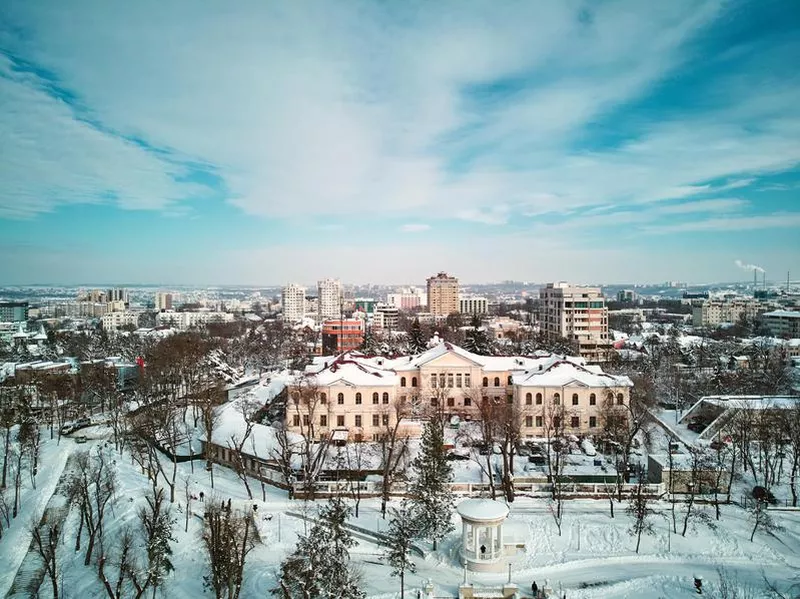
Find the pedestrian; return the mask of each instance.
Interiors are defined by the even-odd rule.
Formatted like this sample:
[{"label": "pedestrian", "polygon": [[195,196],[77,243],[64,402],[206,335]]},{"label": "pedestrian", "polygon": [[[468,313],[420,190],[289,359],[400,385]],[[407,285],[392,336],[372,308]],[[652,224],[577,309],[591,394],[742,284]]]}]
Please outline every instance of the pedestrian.
[{"label": "pedestrian", "polygon": [[537,581],[533,581],[531,588],[532,594],[534,598],[535,599],[538,597],[538,586],[536,582]]},{"label": "pedestrian", "polygon": [[202,491],[200,491],[199,494],[200,501],[203,502],[204,500],[204,492]]}]

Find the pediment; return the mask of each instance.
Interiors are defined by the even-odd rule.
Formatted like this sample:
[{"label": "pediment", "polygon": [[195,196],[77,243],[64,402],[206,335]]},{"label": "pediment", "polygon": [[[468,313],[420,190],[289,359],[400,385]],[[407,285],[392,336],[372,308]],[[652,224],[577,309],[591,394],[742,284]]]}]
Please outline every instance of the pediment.
[{"label": "pediment", "polygon": [[451,368],[469,368],[478,366],[479,367],[483,365],[458,354],[454,351],[451,350],[421,365],[423,368],[433,368],[439,370]]}]

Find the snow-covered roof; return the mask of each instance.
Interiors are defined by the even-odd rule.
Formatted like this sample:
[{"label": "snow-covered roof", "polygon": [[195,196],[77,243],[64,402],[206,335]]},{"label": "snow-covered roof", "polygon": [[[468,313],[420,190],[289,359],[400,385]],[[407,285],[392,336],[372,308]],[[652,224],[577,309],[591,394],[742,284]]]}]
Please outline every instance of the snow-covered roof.
[{"label": "snow-covered roof", "polygon": [[457,505],[456,508],[460,516],[467,521],[486,522],[500,520],[506,518],[509,512],[508,506],[504,503],[489,499],[466,499]]},{"label": "snow-covered roof", "polygon": [[633,382],[626,376],[613,375],[602,372],[599,366],[585,366],[569,359],[553,356],[532,370],[513,376],[513,383],[520,386],[533,387],[549,387],[572,386],[595,387],[633,387]]},{"label": "snow-covered roof", "polygon": [[768,317],[792,318],[796,318],[800,319],[800,311],[780,310],[774,310],[776,311],[766,312],[761,316]]}]

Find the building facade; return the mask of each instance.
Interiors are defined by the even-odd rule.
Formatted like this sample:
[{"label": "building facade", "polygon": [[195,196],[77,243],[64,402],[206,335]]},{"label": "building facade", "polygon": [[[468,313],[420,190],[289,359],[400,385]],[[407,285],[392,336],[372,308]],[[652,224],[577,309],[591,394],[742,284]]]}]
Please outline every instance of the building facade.
[{"label": "building facade", "polygon": [[399,308],[389,305],[381,304],[376,306],[373,318],[373,326],[377,329],[385,331],[396,331],[399,329],[400,321],[400,312]]},{"label": "building facade", "polygon": [[282,288],[281,301],[282,311],[284,320],[294,322],[302,321],[306,313],[306,288],[297,284],[291,283]]},{"label": "building facade", "polygon": [[543,332],[550,336],[566,338],[577,342],[581,356],[592,362],[606,361],[611,345],[608,329],[608,310],[600,288],[575,286],[562,282],[549,284],[540,290],[541,310],[541,325]]},{"label": "building facade", "polygon": [[417,310],[427,304],[427,299],[422,289],[416,288],[402,289],[399,292],[387,294],[387,303],[400,309],[406,311]]},{"label": "building facade", "polygon": [[757,300],[745,298],[734,298],[732,299],[711,299],[704,301],[699,305],[694,305],[692,316],[693,325],[697,327],[706,326],[719,326],[723,324],[735,324],[743,318],[753,320],[761,313],[766,312],[766,306]]},{"label": "building facade", "polygon": [[411,422],[435,411],[447,418],[454,416],[471,420],[480,419],[488,405],[512,406],[523,437],[541,437],[555,425],[562,427],[565,434],[596,434],[602,431],[601,413],[605,405],[628,406],[632,383],[628,377],[606,374],[597,366],[589,366],[584,359],[544,354],[536,358],[480,356],[444,341],[420,355],[395,358],[367,357],[357,352],[350,352],[334,357],[317,357],[303,376],[290,385],[285,424],[296,433],[313,420],[319,436],[345,431],[349,439],[377,439],[399,419]]},{"label": "building facade", "polygon": [[29,310],[29,302],[0,302],[0,322],[24,322],[28,320]]},{"label": "building facade", "polygon": [[357,349],[363,343],[364,335],[363,322],[358,319],[330,319],[323,322],[321,337],[323,354],[332,354],[350,351]]},{"label": "building facade", "polygon": [[342,317],[342,287],[341,282],[337,279],[328,278],[323,280],[318,281],[318,314],[319,322]]},{"label": "building facade", "polygon": [[488,300],[484,297],[473,297],[463,296],[459,298],[459,312],[463,314],[474,315],[482,315],[488,313]]},{"label": "building facade", "polygon": [[108,312],[101,317],[101,321],[103,329],[111,331],[115,331],[122,327],[130,326],[137,327],[141,312],[125,311],[117,311],[115,312]]},{"label": "building facade", "polygon": [[436,316],[445,317],[453,313],[459,312],[459,283],[457,278],[449,276],[444,272],[440,272],[435,276],[427,279],[428,312]]},{"label": "building facade", "polygon": [[783,338],[800,338],[800,311],[778,310],[764,313],[761,317],[765,325],[769,330],[772,336]]},{"label": "building facade", "polygon": [[202,328],[212,323],[218,324],[234,321],[234,315],[226,312],[202,311],[196,312],[161,312],[156,314],[156,326],[166,326],[181,330],[186,330],[196,328]]},{"label": "building facade", "polygon": [[172,293],[168,292],[155,292],[154,303],[155,310],[159,312],[172,310],[174,307],[174,298]]}]

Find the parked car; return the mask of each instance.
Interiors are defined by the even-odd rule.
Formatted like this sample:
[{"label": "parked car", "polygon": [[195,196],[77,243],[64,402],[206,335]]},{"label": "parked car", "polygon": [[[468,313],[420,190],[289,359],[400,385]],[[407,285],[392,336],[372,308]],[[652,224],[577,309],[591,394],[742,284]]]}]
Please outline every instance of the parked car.
[{"label": "parked car", "polygon": [[516,448],[516,451],[517,455],[524,457],[530,456],[532,453],[531,449],[527,446],[525,445],[521,445]]},{"label": "parked car", "polygon": [[540,455],[536,454],[528,457],[528,462],[537,465],[543,465],[546,463],[546,459],[544,455]]},{"label": "parked car", "polygon": [[75,442],[79,444],[82,444],[87,442],[87,438],[86,437],[81,435],[82,436],[79,436],[75,437]]},{"label": "parked car", "polygon": [[90,426],[92,423],[90,418],[86,417],[76,420],[74,425],[75,429]]},{"label": "parked car", "polygon": [[464,453],[457,450],[447,452],[446,459],[452,461],[465,461],[470,459],[470,456]]},{"label": "parked car", "polygon": [[74,431],[75,429],[74,424],[70,423],[63,425],[60,429],[60,434],[63,435],[68,435]]},{"label": "parked car", "polygon": [[474,445],[478,448],[478,453],[481,455],[486,455],[490,454],[488,446],[485,444],[476,444],[478,445]]}]

